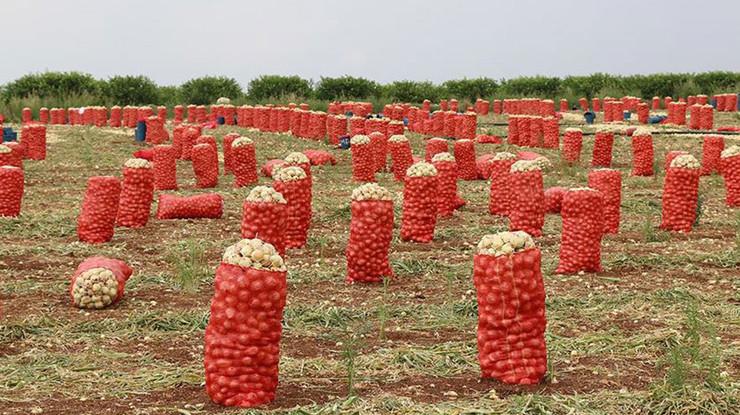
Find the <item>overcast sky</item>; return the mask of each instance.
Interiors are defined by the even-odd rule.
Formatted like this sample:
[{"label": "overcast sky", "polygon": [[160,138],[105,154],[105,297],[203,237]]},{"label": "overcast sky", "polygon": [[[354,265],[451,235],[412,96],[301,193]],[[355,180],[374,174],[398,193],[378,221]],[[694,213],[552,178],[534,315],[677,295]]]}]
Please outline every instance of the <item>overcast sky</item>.
[{"label": "overcast sky", "polygon": [[191,78],[206,75],[234,76],[245,88],[250,79],[262,74],[297,75],[318,80],[320,76],[355,75],[383,82],[403,79],[441,81],[458,78],[485,76],[497,79],[539,74],[550,75],[586,74],[599,71],[620,74],[720,70],[740,71],[740,0],[678,0],[666,1],[630,0],[595,1],[558,0],[465,1],[443,0],[406,1],[298,0],[134,0],[130,1],[82,0],[2,0],[0,7],[0,28],[5,38],[0,47],[0,84],[28,73],[50,70],[80,70],[104,78],[117,74],[144,74],[161,84],[178,84]]}]

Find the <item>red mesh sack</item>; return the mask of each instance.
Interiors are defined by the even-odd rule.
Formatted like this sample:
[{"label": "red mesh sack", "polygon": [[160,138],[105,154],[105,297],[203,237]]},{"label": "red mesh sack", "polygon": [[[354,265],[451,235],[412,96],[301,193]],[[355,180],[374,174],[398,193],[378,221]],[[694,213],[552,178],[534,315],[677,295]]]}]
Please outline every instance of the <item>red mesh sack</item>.
[{"label": "red mesh sack", "polygon": [[457,126],[458,114],[453,111],[448,111],[444,119],[444,132],[443,136],[446,137],[451,138],[455,137],[456,133]]},{"label": "red mesh sack", "polygon": [[689,107],[689,129],[701,129],[701,117],[702,105],[696,104]]},{"label": "red mesh sack", "polygon": [[156,215],[157,219],[191,219],[214,218],[221,218],[223,214],[223,198],[220,194],[214,193],[206,193],[187,197],[165,194],[159,194],[158,208]]},{"label": "red mesh sack", "polygon": [[124,261],[97,256],[88,258],[80,263],[70,280],[70,296],[72,303],[75,307],[86,309],[101,309],[115,304],[121,300],[124,294],[125,284],[134,271]]},{"label": "red mesh sack", "polygon": [[117,106],[112,106],[114,107],[111,107],[109,123],[110,127],[115,127],[113,128],[121,127],[122,110],[121,107]]},{"label": "red mesh sack", "polygon": [[489,214],[507,216],[509,212],[510,186],[509,181],[511,167],[516,160],[516,156],[510,153],[502,152],[492,156],[488,163],[488,176],[491,180],[489,195]]},{"label": "red mesh sack", "polygon": [[349,119],[349,132],[350,136],[361,135],[365,135],[365,122],[366,122],[365,118],[354,116]]},{"label": "red mesh sack", "polygon": [[579,101],[579,103],[581,110],[585,112],[589,110],[588,104],[588,100],[585,98],[580,98]]},{"label": "red mesh sack", "polygon": [[178,124],[173,127],[173,136],[172,145],[175,150],[175,154],[178,159],[182,158],[183,144],[183,136],[186,126],[187,125],[182,124]]},{"label": "red mesh sack", "polygon": [[510,220],[510,230],[522,230],[533,236],[541,236],[544,223],[545,207],[543,177],[541,172],[534,161],[519,160],[513,164],[510,171],[509,184],[508,216]]},{"label": "red mesh sack", "polygon": [[23,107],[21,116],[22,123],[28,123],[32,121],[32,112],[30,108],[28,107]]},{"label": "red mesh sack", "polygon": [[235,187],[243,187],[258,181],[256,154],[255,146],[251,140],[245,137],[240,137],[233,141],[231,145],[230,158],[233,173],[235,177],[234,183]]},{"label": "red mesh sack", "polygon": [[654,153],[652,136],[649,132],[641,131],[639,129],[632,134],[631,142],[633,161],[632,176],[652,176],[653,174]]},{"label": "red mesh sack", "polygon": [[139,158],[144,159],[149,161],[153,161],[154,157],[154,149],[152,148],[143,148],[141,149],[136,151],[131,155],[135,158]]},{"label": "red mesh sack", "polygon": [[223,144],[224,166],[224,174],[232,174],[232,156],[231,149],[232,143],[241,136],[237,133],[228,133],[223,138]]},{"label": "red mesh sack", "polygon": [[658,97],[653,97],[651,101],[651,104],[652,110],[659,110],[660,108],[660,98]]},{"label": "red mesh sack", "polygon": [[703,140],[702,153],[702,162],[701,175],[710,175],[719,171],[721,153],[724,149],[724,137],[719,135],[706,135]]},{"label": "red mesh sack", "polygon": [[88,243],[104,243],[109,241],[113,238],[121,190],[121,184],[118,178],[110,176],[95,176],[88,179],[87,187],[77,221],[77,234],[80,241]]},{"label": "red mesh sack", "polygon": [[390,121],[387,127],[386,134],[389,138],[390,137],[394,135],[403,135],[404,133],[404,125],[402,121]]},{"label": "red mesh sack", "polygon": [[457,100],[456,99],[453,99],[449,100],[449,105],[450,111],[455,112],[457,112],[459,108],[459,104]]},{"label": "red mesh sack", "polygon": [[543,146],[546,148],[559,148],[560,144],[559,135],[559,128],[558,119],[554,117],[545,117],[543,120]]},{"label": "red mesh sack", "polygon": [[301,168],[294,166],[280,168],[274,177],[273,188],[284,197],[287,203],[286,218],[285,243],[286,248],[300,248],[306,245],[307,238],[307,233],[311,223],[312,215],[312,209],[311,205],[312,197],[312,185],[310,180]]},{"label": "red mesh sack", "polygon": [[698,192],[700,173],[700,163],[691,155],[685,154],[675,157],[666,171],[662,200],[662,215],[661,228],[669,231],[690,232],[695,221],[698,199]]},{"label": "red mesh sack", "polygon": [[478,174],[476,164],[475,144],[472,140],[464,139],[455,141],[453,149],[455,161],[457,165],[458,173],[460,179],[469,181],[478,179]]},{"label": "red mesh sack", "polygon": [[285,237],[287,222],[287,206],[286,201],[282,195],[270,187],[264,186],[257,186],[250,191],[243,205],[243,211],[241,225],[241,236],[248,239],[257,238],[273,245],[282,256],[285,252]]},{"label": "red mesh sack", "polygon": [[459,130],[455,138],[466,139],[474,139],[476,135],[477,125],[477,117],[476,113],[472,112],[467,112],[461,116],[461,121]]},{"label": "red mesh sack", "polygon": [[0,144],[0,166],[12,166],[22,168],[23,166],[23,160],[21,152],[22,150],[20,146],[16,145],[11,147],[6,144]]},{"label": "red mesh sack", "polygon": [[700,129],[705,130],[712,130],[714,122],[714,108],[710,105],[704,105],[700,111]]},{"label": "red mesh sack", "polygon": [[22,200],[24,192],[24,171],[18,167],[6,165],[0,167],[0,217],[15,217],[20,216]]},{"label": "red mesh sack", "polygon": [[424,162],[420,162],[412,165],[407,171],[404,181],[402,213],[402,224],[400,234],[402,240],[425,243],[432,242],[437,219],[437,172],[433,165]]},{"label": "red mesh sack", "polygon": [[446,217],[451,216],[454,211],[466,203],[459,197],[457,191],[457,181],[458,175],[457,166],[452,155],[448,153],[438,153],[433,159],[433,165],[437,171],[437,213],[439,217]]},{"label": "red mesh sack", "polygon": [[609,234],[615,234],[619,231],[621,212],[621,171],[614,169],[594,169],[588,173],[588,187],[597,190],[602,194],[603,200],[603,215],[604,233]]},{"label": "red mesh sack", "polygon": [[647,124],[649,119],[649,108],[647,104],[645,103],[640,103],[637,107],[637,114],[639,123],[643,124]]},{"label": "red mesh sack", "polygon": [[430,163],[435,154],[441,153],[448,152],[448,144],[446,140],[441,138],[432,138],[427,140],[425,150],[425,160]]},{"label": "red mesh sack", "polygon": [[567,128],[563,138],[563,147],[562,152],[563,160],[570,164],[575,164],[579,162],[583,143],[581,130],[576,128]]},{"label": "red mesh sack", "polygon": [[335,165],[336,161],[335,157],[330,153],[326,151],[320,150],[304,150],[303,153],[309,158],[311,166],[330,165]]},{"label": "red mesh sack", "polygon": [[530,236],[523,232],[503,232],[498,234],[484,236],[474,257],[473,281],[477,292],[478,312],[478,329],[477,333],[478,355],[482,378],[494,378],[508,384],[538,384],[544,376],[547,368],[547,353],[545,341],[546,318],[545,313],[545,292],[541,269],[541,252],[534,244]]},{"label": "red mesh sack", "polygon": [[395,180],[399,181],[403,181],[407,170],[413,163],[412,151],[409,143],[406,137],[402,135],[393,135],[389,141],[389,151],[391,156],[392,170]]},{"label": "red mesh sack", "polygon": [[246,239],[226,249],[223,260],[216,270],[214,284],[214,292],[210,308],[210,318],[205,331],[204,365],[206,390],[209,396],[215,403],[227,406],[252,407],[263,405],[274,400],[278,382],[283,310],[286,303],[287,284],[285,267],[282,259],[272,246],[255,239]]},{"label": "red mesh sack", "polygon": [[740,147],[736,146],[732,146],[722,151],[720,162],[720,171],[723,177],[726,191],[726,205],[730,207],[736,207],[740,206]]},{"label": "red mesh sack", "polygon": [[266,162],[261,169],[261,173],[265,176],[268,177],[272,177],[275,167],[277,167],[281,166],[285,164],[285,161],[281,159],[271,159]]},{"label": "red mesh sack", "polygon": [[216,153],[218,153],[218,146],[215,137],[214,137],[210,135],[200,135],[202,136],[198,137],[194,144],[196,145],[203,144],[207,144],[213,148]]},{"label": "red mesh sack", "polygon": [[559,111],[562,112],[568,112],[569,110],[569,104],[567,100],[568,99],[561,99],[559,103]]},{"label": "red mesh sack", "polygon": [[601,240],[603,235],[604,221],[603,213],[604,209],[604,198],[600,191],[588,188],[569,189],[563,197],[561,210],[562,224],[562,230],[559,260],[556,273],[563,274],[574,274],[581,271],[588,272],[601,272]]},{"label": "red mesh sack", "polygon": [[595,135],[591,167],[610,167],[612,159],[612,154],[614,138],[613,132],[607,131],[597,131]]},{"label": "red mesh sack", "polygon": [[665,155],[664,170],[666,170],[667,171],[670,166],[670,165],[673,160],[674,159],[680,155],[685,155],[689,154],[688,152],[684,151],[670,151]]},{"label": "red mesh sack", "polygon": [[160,190],[176,190],[177,188],[176,151],[173,146],[167,145],[154,146],[153,153],[154,175],[154,181],[155,189]]},{"label": "red mesh sack", "polygon": [[353,191],[351,206],[351,218],[349,239],[346,251],[347,265],[347,275],[346,279],[347,283],[362,282],[380,282],[385,277],[392,277],[393,273],[388,258],[393,232],[394,213],[391,193],[374,183],[370,183],[362,185]]},{"label": "red mesh sack", "polygon": [[565,193],[567,189],[563,187],[552,187],[545,190],[544,194],[545,200],[545,205],[546,213],[551,213],[556,214],[560,213],[562,205],[562,200]]},{"label": "red mesh sack", "polygon": [[372,152],[374,172],[380,172],[386,169],[387,157],[387,139],[384,133],[378,132],[373,132],[369,134],[370,142],[370,147]]},{"label": "red mesh sack", "polygon": [[217,186],[219,173],[218,156],[217,152],[214,147],[208,144],[198,144],[193,147],[192,152],[192,164],[193,170],[196,180],[196,187],[201,188],[212,188]]},{"label": "red mesh sack", "polygon": [[519,117],[515,115],[509,115],[508,119],[507,142],[512,145],[520,145],[519,130]]},{"label": "red mesh sack", "polygon": [[184,110],[185,108],[181,105],[176,105],[174,108],[174,123],[176,124],[180,124],[183,122],[184,118]]},{"label": "red mesh sack", "polygon": [[45,160],[46,156],[46,126],[38,124],[27,124],[22,126],[21,135],[21,142],[25,147],[25,157],[34,160]]},{"label": "red mesh sack", "polygon": [[167,132],[164,128],[164,123],[161,118],[155,116],[151,116],[146,119],[146,142],[154,145],[161,144],[168,140],[168,136]]},{"label": "red mesh sack", "polygon": [[531,146],[531,118],[527,116],[521,116],[517,118],[519,141],[519,146]]},{"label": "red mesh sack", "polygon": [[375,182],[375,161],[371,142],[368,136],[362,135],[357,135],[351,138],[352,170],[353,180],[361,182]]},{"label": "red mesh sack", "polygon": [[189,125],[185,129],[182,136],[181,153],[181,158],[184,160],[192,160],[192,150],[196,140],[200,137],[202,129],[198,126]]},{"label": "red mesh sack", "polygon": [[130,159],[124,164],[123,175],[123,181],[120,196],[116,222],[117,226],[136,228],[143,227],[148,223],[151,205],[153,199],[154,183],[154,179],[152,166],[149,161],[142,159]]}]

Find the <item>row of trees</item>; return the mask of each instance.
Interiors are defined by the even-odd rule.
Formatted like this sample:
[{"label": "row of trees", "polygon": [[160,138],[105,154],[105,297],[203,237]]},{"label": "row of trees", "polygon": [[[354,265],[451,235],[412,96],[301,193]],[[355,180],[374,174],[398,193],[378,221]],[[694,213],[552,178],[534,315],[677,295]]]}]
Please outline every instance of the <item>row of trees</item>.
[{"label": "row of trees", "polygon": [[26,75],[0,87],[0,97],[5,103],[33,98],[41,101],[60,100],[70,97],[84,97],[88,105],[103,104],[139,105],[144,104],[211,104],[219,97],[228,97],[238,103],[306,99],[326,101],[342,99],[407,102],[418,103],[425,99],[436,101],[443,98],[455,98],[473,102],[476,98],[511,97],[540,97],[576,99],[582,97],[633,95],[648,98],[655,96],[684,96],[701,93],[710,94],[740,90],[740,73],[715,71],[702,73],[683,73],[622,76],[597,73],[586,76],[551,77],[539,76],[497,80],[486,78],[452,80],[439,84],[426,81],[396,81],[385,85],[360,77],[322,77],[316,82],[296,76],[264,75],[251,81],[245,92],[234,78],[210,76],[192,79],[178,86],[160,86],[145,76],[115,76],[106,80],[99,80],[88,74],[76,72],[48,72]]}]

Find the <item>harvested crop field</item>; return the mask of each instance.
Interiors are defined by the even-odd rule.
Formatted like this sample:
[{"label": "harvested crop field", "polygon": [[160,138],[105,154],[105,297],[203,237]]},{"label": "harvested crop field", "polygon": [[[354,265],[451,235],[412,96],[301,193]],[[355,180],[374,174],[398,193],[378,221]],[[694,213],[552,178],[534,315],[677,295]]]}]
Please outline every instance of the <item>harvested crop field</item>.
[{"label": "harvested crop field", "polygon": [[[480,378],[476,339],[478,307],[472,278],[475,247],[484,235],[508,230],[508,220],[488,213],[489,180],[458,181],[459,191],[468,204],[448,218],[439,218],[432,243],[403,242],[399,237],[403,185],[388,172],[377,175],[379,184],[394,193],[395,223],[389,258],[396,278],[373,284],[346,284],[346,250],[350,225],[352,161],[350,151],[284,134],[258,132],[233,126],[221,126],[209,132],[221,148],[224,135],[234,132],[253,138],[259,166],[292,152],[318,148],[333,153],[338,164],[313,168],[313,219],[306,247],[287,251],[288,287],[281,344],[280,379],[275,401],[264,408],[279,413],[575,413],[685,413],[732,414],[740,410],[740,210],[725,207],[722,177],[716,175],[700,178],[698,223],[690,233],[670,233],[659,229],[666,152],[681,149],[701,158],[702,135],[664,134],[661,126],[654,131],[656,176],[630,177],[632,162],[629,137],[615,134],[613,166],[622,172],[622,219],[619,233],[602,238],[602,273],[556,274],[561,232],[561,215],[547,214],[543,234],[534,241],[542,251],[542,269],[546,294],[548,373],[540,385],[515,386]],[[88,176],[119,175],[124,162],[139,148],[130,129],[49,125],[46,161],[26,161],[23,212],[17,219],[0,218],[0,414],[161,414],[254,413],[218,406],[210,401],[204,385],[204,331],[208,322],[214,275],[225,248],[239,241],[242,204],[252,186],[235,190],[232,176],[221,176],[215,190],[224,197],[224,214],[220,219],[160,220],[152,217],[144,229],[117,228],[112,242],[96,246],[77,242],[76,223]],[[81,261],[96,254],[125,260],[134,270],[121,302],[104,310],[81,311],[69,304],[69,279]],[[581,162],[574,166],[563,164],[558,150],[533,149],[554,164],[544,171],[544,186],[582,187],[587,183],[595,126],[577,125],[585,131]],[[178,195],[199,195],[190,162],[178,160]],[[477,124],[506,137],[505,115],[479,117]],[[520,149],[506,144],[476,144],[477,155]],[[407,132],[415,156],[424,156],[425,136]],[[737,124],[737,114],[716,114],[715,125]],[[740,144],[738,136],[727,135],[725,145]],[[259,184],[270,185],[273,180],[260,175]]]}]

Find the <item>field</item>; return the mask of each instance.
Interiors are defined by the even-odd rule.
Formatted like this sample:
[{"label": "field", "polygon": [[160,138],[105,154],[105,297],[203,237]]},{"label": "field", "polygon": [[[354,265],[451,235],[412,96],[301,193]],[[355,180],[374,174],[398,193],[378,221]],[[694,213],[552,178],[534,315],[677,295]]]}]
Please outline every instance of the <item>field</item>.
[{"label": "field", "polygon": [[[740,212],[725,207],[721,177],[701,178],[699,223],[691,234],[670,234],[657,229],[660,219],[664,153],[683,149],[701,158],[701,136],[654,133],[658,177],[629,178],[631,159],[629,143],[622,135],[616,137],[614,166],[623,170],[622,222],[620,234],[604,237],[602,258],[604,273],[565,276],[556,274],[561,224],[559,215],[547,215],[544,236],[535,242],[542,248],[547,310],[548,377],[540,386],[516,387],[479,379],[476,343],[477,305],[471,276],[474,247],[483,235],[507,229],[507,221],[487,214],[488,182],[458,182],[467,206],[451,218],[440,221],[432,244],[409,243],[398,240],[402,186],[389,173],[379,175],[379,183],[396,193],[396,227],[390,257],[397,277],[382,285],[346,285],[344,256],[350,220],[351,164],[349,151],[334,150],[338,165],[314,168],[314,219],[307,248],[288,252],[288,304],[285,311],[278,399],[266,409],[283,413],[563,413],[687,413],[727,414],[740,413]],[[21,218],[0,220],[0,414],[160,414],[252,413],[221,408],[209,402],[203,383],[203,334],[207,321],[214,271],[226,246],[238,241],[241,205],[249,189],[234,190],[231,177],[222,177],[217,190],[225,197],[225,215],[220,220],[164,221],[153,219],[143,230],[117,229],[113,242],[97,247],[76,242],[75,221],[89,175],[120,175],[123,162],[137,149],[132,130],[85,127],[49,126],[49,151],[46,162],[26,162],[26,194]],[[84,312],[69,305],[68,279],[80,261],[94,254],[125,259],[135,270],[122,303],[104,311]],[[255,138],[259,164],[292,151],[327,146],[282,135],[250,132],[234,127],[221,127],[212,133],[219,139],[234,130]],[[593,137],[587,135],[580,167],[562,166],[557,151],[536,149],[554,163],[545,175],[545,186],[584,186]],[[189,162],[178,163],[180,194],[197,194]],[[507,149],[506,145],[476,145],[477,155]],[[416,156],[423,154],[423,137],[409,133]],[[739,124],[737,115],[717,114],[718,125]],[[505,127],[492,126],[493,132],[505,135]],[[504,119],[485,117],[483,124]]]}]

